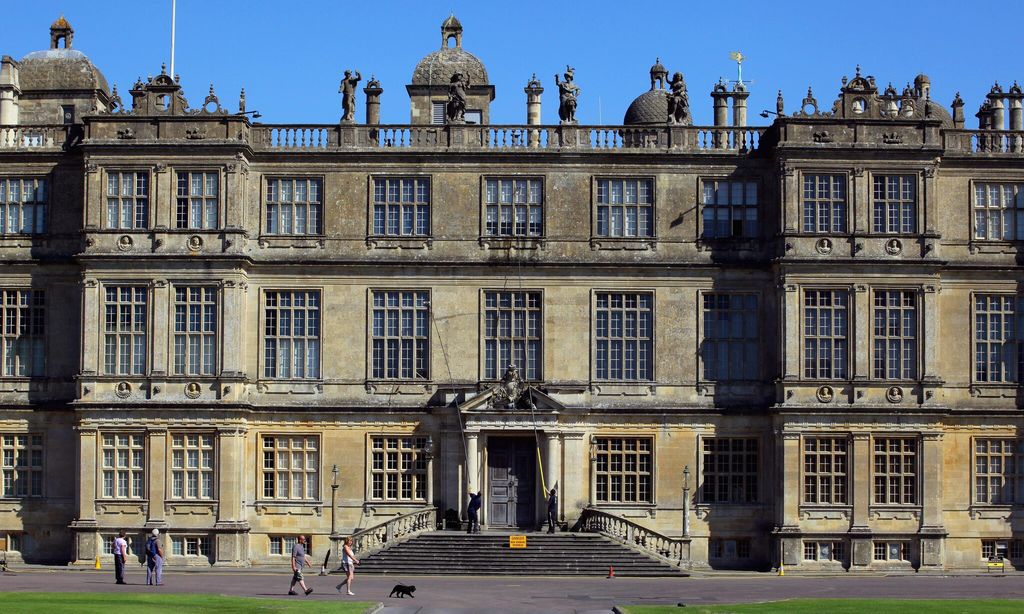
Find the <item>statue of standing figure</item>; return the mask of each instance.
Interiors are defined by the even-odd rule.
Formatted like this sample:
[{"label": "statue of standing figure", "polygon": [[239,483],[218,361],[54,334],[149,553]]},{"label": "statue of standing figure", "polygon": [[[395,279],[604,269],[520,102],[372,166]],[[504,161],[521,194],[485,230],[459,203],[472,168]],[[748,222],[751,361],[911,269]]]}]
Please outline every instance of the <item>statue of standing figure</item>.
[{"label": "statue of standing figure", "polygon": [[346,70],[340,85],[339,91],[342,95],[343,114],[342,119],[343,122],[355,122],[356,101],[355,99],[357,86],[362,78],[358,70],[354,71]]},{"label": "statue of standing figure", "polygon": [[446,114],[448,123],[464,123],[467,103],[467,89],[470,87],[469,76],[459,72],[455,72],[450,79],[449,94],[446,109]]},{"label": "statue of standing figure", "polygon": [[670,82],[670,91],[668,95],[668,123],[679,125],[688,123],[690,112],[686,84],[683,75],[679,72],[675,72]]},{"label": "statue of standing figure", "polygon": [[564,75],[564,81],[560,81],[556,73],[555,80],[556,84],[559,88],[560,101],[559,110],[559,116],[562,124],[576,124],[575,114],[577,106],[577,99],[581,90],[574,82],[574,68],[567,65],[567,69]]}]

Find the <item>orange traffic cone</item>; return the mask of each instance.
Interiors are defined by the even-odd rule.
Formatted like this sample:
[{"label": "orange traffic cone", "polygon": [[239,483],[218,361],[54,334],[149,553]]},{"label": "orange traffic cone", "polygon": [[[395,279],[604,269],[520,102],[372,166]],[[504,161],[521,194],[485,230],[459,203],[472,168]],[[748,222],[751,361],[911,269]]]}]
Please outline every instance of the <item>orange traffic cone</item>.
[{"label": "orange traffic cone", "polygon": [[610,564],[607,578],[610,579],[615,577],[614,568]]}]

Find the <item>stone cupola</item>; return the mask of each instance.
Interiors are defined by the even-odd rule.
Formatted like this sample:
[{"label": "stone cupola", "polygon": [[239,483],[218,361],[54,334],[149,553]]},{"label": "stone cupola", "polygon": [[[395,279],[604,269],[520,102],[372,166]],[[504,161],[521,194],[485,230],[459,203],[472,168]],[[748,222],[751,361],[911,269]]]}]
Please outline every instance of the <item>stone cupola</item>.
[{"label": "stone cupola", "polygon": [[495,87],[490,84],[485,66],[477,57],[462,48],[463,26],[455,16],[451,14],[441,25],[442,46],[419,61],[414,70],[411,83],[407,87],[411,105],[411,124],[445,124],[445,108],[453,75],[460,73],[469,84],[467,88],[466,123],[489,123],[489,104],[495,97]]}]

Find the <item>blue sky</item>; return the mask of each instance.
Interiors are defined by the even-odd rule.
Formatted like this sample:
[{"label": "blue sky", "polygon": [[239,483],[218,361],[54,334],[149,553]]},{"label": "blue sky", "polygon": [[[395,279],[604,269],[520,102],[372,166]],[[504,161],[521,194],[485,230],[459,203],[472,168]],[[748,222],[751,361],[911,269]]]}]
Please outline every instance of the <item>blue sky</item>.
[{"label": "blue sky", "polygon": [[[711,124],[710,90],[719,77],[736,78],[729,52],[740,49],[747,57],[743,79],[751,79],[751,123],[768,123],[755,115],[762,109],[774,109],[777,89],[783,89],[788,113],[796,109],[810,84],[822,108],[830,108],[844,75],[852,76],[857,63],[883,87],[890,81],[900,90],[921,71],[931,76],[933,99],[947,107],[958,90],[967,104],[968,128],[977,126],[973,114],[995,80],[1006,86],[1024,76],[1020,39],[1009,26],[1024,19],[1024,2],[1009,0],[992,12],[949,0],[921,2],[747,2],[690,1],[658,2],[496,2],[481,0],[348,2],[344,0],[178,0],[176,71],[193,106],[198,106],[212,81],[225,107],[236,110],[239,88],[246,87],[248,108],[261,111],[265,123],[335,123],[341,116],[339,80],[346,67],[360,70],[366,80],[373,73],[383,85],[382,122],[408,123],[409,105],[405,87],[419,58],[440,47],[439,25],[452,10],[464,25],[463,47],[484,61],[497,92],[491,110],[492,123],[525,123],[525,84],[534,72],[545,86],[543,122],[557,124],[557,93],[552,76],[572,63],[582,92],[577,115],[581,122],[618,124],[631,100],[649,88],[648,70],[658,56],[669,70],[684,72],[696,124]],[[169,58],[170,0],[35,0],[31,2],[6,0],[0,19],[0,54],[18,57],[48,46],[48,25],[63,13],[76,29],[74,47],[86,53],[125,98],[136,77],[156,74]],[[363,121],[363,96],[360,90],[357,119]],[[856,15],[842,12],[846,6],[856,6]]]}]

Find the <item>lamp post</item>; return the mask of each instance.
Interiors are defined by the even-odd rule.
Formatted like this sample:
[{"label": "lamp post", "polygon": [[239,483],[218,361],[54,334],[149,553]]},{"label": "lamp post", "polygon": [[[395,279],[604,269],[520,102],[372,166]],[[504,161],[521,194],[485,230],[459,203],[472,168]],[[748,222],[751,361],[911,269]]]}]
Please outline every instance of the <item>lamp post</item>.
[{"label": "lamp post", "polygon": [[332,470],[331,499],[331,535],[333,536],[337,535],[336,526],[336,498],[338,486],[338,480],[339,470],[337,464],[334,464]]},{"label": "lamp post", "polygon": [[683,472],[684,481],[683,484],[683,537],[687,539],[690,535],[690,520],[689,516],[690,500],[690,471],[688,465],[685,465]]}]

